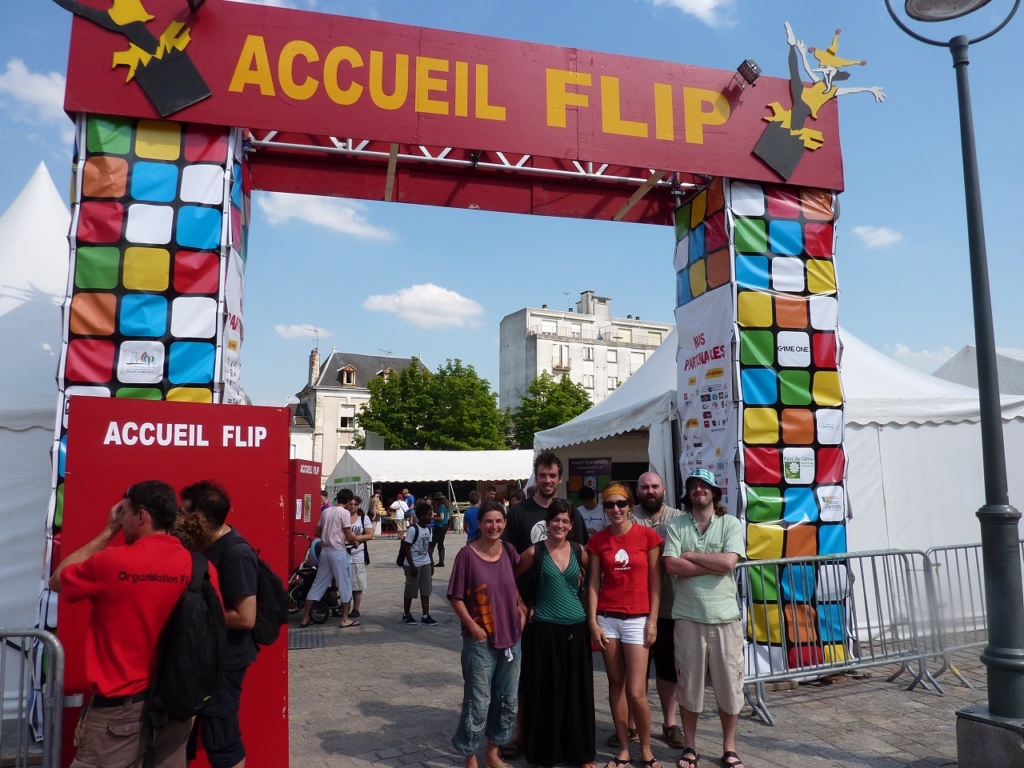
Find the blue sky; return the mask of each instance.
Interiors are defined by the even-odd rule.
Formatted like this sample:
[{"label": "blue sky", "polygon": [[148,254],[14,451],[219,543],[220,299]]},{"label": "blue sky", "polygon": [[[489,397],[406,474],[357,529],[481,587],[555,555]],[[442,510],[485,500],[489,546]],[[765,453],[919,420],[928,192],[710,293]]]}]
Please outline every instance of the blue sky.
[{"label": "blue sky", "polygon": [[[811,46],[827,47],[836,28],[843,29],[841,55],[866,61],[848,85],[882,85],[888,99],[880,105],[867,94],[844,96],[839,109],[847,190],[842,195],[837,258],[841,324],[870,344],[921,370],[932,371],[973,337],[955,81],[949,52],[912,41],[892,24],[882,2],[812,3],[802,0],[608,0],[503,3],[480,0],[429,3],[400,0],[273,0],[272,4],[733,70],[742,59],[755,58],[767,75],[787,76],[784,20]],[[320,328],[320,349],[421,356],[432,369],[452,357],[471,364],[497,388],[499,321],[524,306],[561,306],[587,288],[613,298],[613,313],[671,322],[674,309],[671,228],[325,199],[273,200],[256,193],[247,272],[242,383],[256,403],[280,404],[305,384],[312,327]],[[0,211],[5,210],[42,160],[60,191],[69,188],[71,125],[61,108],[71,16],[47,0],[4,4],[0,34]],[[1019,235],[1024,167],[1021,131],[1024,97],[1016,79],[1024,13],[997,36],[973,49],[970,69],[985,211],[997,345],[1024,348],[1024,326],[1017,296],[1024,281],[1024,238]],[[940,38],[979,31],[1011,6],[1010,0],[995,0],[967,20],[919,29]]]}]

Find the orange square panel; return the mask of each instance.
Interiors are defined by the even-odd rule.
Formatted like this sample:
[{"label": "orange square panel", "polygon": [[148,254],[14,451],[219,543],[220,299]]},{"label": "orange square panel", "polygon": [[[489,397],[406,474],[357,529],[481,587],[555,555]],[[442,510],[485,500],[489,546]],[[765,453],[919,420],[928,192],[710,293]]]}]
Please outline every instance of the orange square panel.
[{"label": "orange square panel", "polygon": [[819,221],[829,221],[833,220],[832,203],[832,195],[830,191],[817,189],[804,188],[799,191],[803,216],[808,220]]},{"label": "orange square panel", "polygon": [[113,334],[115,327],[116,296],[111,293],[78,293],[72,300],[69,324],[69,330],[75,334],[95,336],[107,336]]},{"label": "orange square panel", "polygon": [[82,193],[85,197],[118,198],[125,196],[128,172],[128,165],[125,159],[108,156],[95,156],[87,159],[84,166]]},{"label": "orange square panel", "polygon": [[728,283],[731,277],[729,252],[727,248],[723,248],[707,257],[707,280],[710,287],[715,288]]},{"label": "orange square panel", "polygon": [[806,298],[779,294],[775,296],[776,322],[782,328],[802,330],[808,328],[808,315]]},{"label": "orange square panel", "polygon": [[817,556],[817,526],[810,524],[797,524],[787,528],[784,557],[788,558]]},{"label": "orange square panel", "polygon": [[808,409],[788,408],[782,410],[782,442],[786,445],[809,445],[815,441],[815,422],[813,413]]}]

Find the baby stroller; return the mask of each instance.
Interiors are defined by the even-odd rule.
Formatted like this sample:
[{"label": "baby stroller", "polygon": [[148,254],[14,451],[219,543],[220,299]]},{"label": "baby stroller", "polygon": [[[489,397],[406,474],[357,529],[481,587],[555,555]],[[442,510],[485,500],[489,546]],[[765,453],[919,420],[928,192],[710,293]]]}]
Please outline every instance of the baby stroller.
[{"label": "baby stroller", "polygon": [[[305,609],[306,597],[314,582],[317,573],[320,550],[320,539],[311,540],[310,550],[303,562],[290,574],[288,583],[289,605],[289,612],[294,613]],[[340,618],[342,611],[341,597],[336,585],[333,581],[320,600],[316,601],[311,609],[310,619],[313,623],[320,624],[324,623],[330,614]],[[297,533],[298,535],[308,539],[308,535]]]}]

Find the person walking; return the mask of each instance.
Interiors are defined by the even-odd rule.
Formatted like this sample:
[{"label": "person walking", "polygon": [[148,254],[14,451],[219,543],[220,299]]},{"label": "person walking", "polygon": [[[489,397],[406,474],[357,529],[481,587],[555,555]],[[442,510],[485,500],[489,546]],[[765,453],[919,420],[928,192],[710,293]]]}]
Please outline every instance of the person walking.
[{"label": "person walking", "polygon": [[430,552],[432,560],[435,550],[437,551],[436,567],[445,567],[445,538],[449,527],[450,517],[450,503],[443,493],[438,492],[434,494],[432,503],[433,511],[431,526],[432,531],[431,535]]},{"label": "person walking", "polygon": [[357,543],[351,528],[351,516],[347,506],[354,498],[351,490],[343,487],[336,495],[336,504],[324,511],[314,533],[322,539],[321,560],[313,583],[306,597],[305,611],[299,627],[308,627],[311,622],[310,617],[313,605],[325,594],[333,578],[338,588],[342,605],[342,618],[340,626],[346,628],[360,625],[359,621],[350,618],[349,613],[352,596],[351,565],[346,546]]},{"label": "person walking", "polygon": [[486,740],[485,767],[496,768],[504,765],[499,753],[500,747],[513,739],[517,706],[517,695],[521,664],[521,635],[526,619],[526,609],[519,596],[513,573],[520,560],[514,548],[504,543],[501,538],[505,525],[505,511],[498,502],[483,502],[479,518],[481,538],[460,549],[453,563],[447,596],[462,625],[463,644],[461,658],[464,686],[464,694],[458,726],[451,740],[453,747],[465,757],[465,768],[478,768],[477,752],[482,735]]},{"label": "person walking", "polygon": [[628,721],[631,714],[635,721],[642,763],[647,768],[661,768],[650,747],[651,717],[647,697],[648,650],[656,639],[661,587],[660,559],[662,539],[652,528],[635,524],[629,519],[634,497],[626,486],[613,481],[602,489],[602,503],[610,525],[590,538],[587,546],[589,578],[588,620],[595,644],[603,653],[609,685],[609,703],[619,745],[618,754],[608,768],[622,768],[630,764]]},{"label": "person walking", "polygon": [[[406,576],[403,597],[403,623],[410,625],[421,623],[426,626],[437,626],[438,622],[431,617],[429,611],[429,603],[432,590],[432,580],[433,566],[430,546],[432,533],[430,522],[433,516],[433,508],[430,502],[421,500],[415,507],[416,518],[414,524],[409,527],[400,546],[400,562],[404,567]],[[419,595],[422,611],[421,622],[416,622],[411,613],[412,601]]]},{"label": "person walking", "polygon": [[585,552],[582,546],[569,540],[573,525],[570,505],[556,498],[548,507],[546,518],[548,537],[525,551],[516,570],[516,578],[530,584],[531,595],[523,595],[532,615],[523,633],[523,658],[520,692],[524,705],[524,750],[527,762],[534,765],[551,766],[560,763],[596,768],[595,725],[591,639],[582,597],[585,580]]}]

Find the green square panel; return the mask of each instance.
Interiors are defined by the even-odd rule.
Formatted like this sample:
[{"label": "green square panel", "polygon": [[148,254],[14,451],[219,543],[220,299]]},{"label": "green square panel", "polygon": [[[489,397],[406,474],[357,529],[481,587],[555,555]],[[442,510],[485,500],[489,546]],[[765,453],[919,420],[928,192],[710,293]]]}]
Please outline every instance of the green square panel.
[{"label": "green square panel", "polygon": [[755,563],[748,568],[750,580],[751,597],[753,601],[775,603],[778,598],[778,574],[776,566],[760,566]]},{"label": "green square panel", "polygon": [[131,120],[126,118],[109,118],[92,115],[88,117],[87,128],[87,150],[91,153],[102,153],[124,155],[129,154],[131,143]]},{"label": "green square panel", "polygon": [[78,289],[111,289],[117,287],[120,261],[120,250],[116,247],[83,246],[78,248],[76,253],[75,284]]},{"label": "green square panel", "polygon": [[735,218],[735,246],[738,251],[744,253],[763,253],[767,251],[767,241],[766,224],[762,219],[740,218]]},{"label": "green square panel", "polygon": [[747,487],[746,492],[747,505],[745,514],[748,521],[755,523],[779,521],[782,517],[783,501],[780,488],[772,487]]},{"label": "green square panel", "polygon": [[677,243],[690,231],[690,221],[692,204],[689,202],[675,210],[675,234]]},{"label": "green square panel", "polygon": [[807,405],[813,402],[810,389],[811,375],[810,371],[796,370],[784,370],[779,372],[781,402],[785,405]]},{"label": "green square panel", "polygon": [[55,497],[55,511],[53,525],[57,528],[61,528],[62,526],[64,495],[64,483],[60,483],[57,487]]},{"label": "green square panel", "polygon": [[163,396],[162,391],[157,388],[123,387],[116,391],[116,398],[140,399],[147,400],[162,400]]},{"label": "green square panel", "polygon": [[741,364],[745,366],[759,366],[772,367],[774,362],[775,341],[773,331],[741,331]]}]

